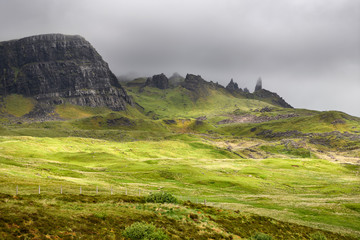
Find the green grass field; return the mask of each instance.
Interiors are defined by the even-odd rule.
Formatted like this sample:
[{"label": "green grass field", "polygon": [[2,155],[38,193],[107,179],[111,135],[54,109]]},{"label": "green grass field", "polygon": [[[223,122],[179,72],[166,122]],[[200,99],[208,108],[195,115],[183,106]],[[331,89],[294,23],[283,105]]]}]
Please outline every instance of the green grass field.
[{"label": "green grass field", "polygon": [[85,138],[12,137],[0,137],[1,160],[0,165],[0,192],[14,195],[18,184],[19,195],[36,194],[40,184],[42,194],[52,195],[60,192],[61,185],[65,194],[78,194],[81,185],[83,194],[95,194],[97,185],[101,195],[110,195],[110,188],[117,194],[123,194],[128,190],[128,194],[137,195],[140,188],[142,196],[152,191],[167,191],[181,199],[201,202],[205,200],[213,206],[256,214],[320,229],[356,236],[360,236],[360,214],[358,210],[360,195],[360,176],[356,175],[360,167],[343,165],[324,160],[307,158],[291,159],[241,159],[235,154],[224,149],[206,143],[204,139],[190,136],[185,138],[180,136],[174,136],[167,140],[153,141],[118,142]]}]

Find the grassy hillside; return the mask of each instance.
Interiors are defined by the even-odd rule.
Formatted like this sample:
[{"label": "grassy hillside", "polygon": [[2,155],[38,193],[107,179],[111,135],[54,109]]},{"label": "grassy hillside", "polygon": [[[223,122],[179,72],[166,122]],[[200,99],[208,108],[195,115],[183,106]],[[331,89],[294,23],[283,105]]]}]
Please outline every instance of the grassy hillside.
[{"label": "grassy hillside", "polygon": [[[360,236],[360,216],[358,211],[360,192],[360,176],[356,175],[360,168],[356,166],[341,165],[324,160],[307,158],[293,159],[243,159],[228,150],[207,144],[205,139],[182,135],[161,141],[117,142],[87,138],[49,138],[27,137],[0,137],[1,157],[0,192],[14,195],[17,186],[20,194],[36,194],[40,184],[42,193],[50,195],[43,200],[45,204],[62,205],[53,199],[52,194],[58,194],[62,185],[64,193],[78,194],[80,185],[84,194],[94,194],[97,185],[101,194],[109,195],[111,187],[116,194],[128,192],[128,194],[137,195],[140,188],[142,196],[151,191],[167,191],[181,199],[202,202],[206,199],[209,204],[223,208],[244,211],[326,230]],[[82,211],[91,212],[87,207]],[[229,232],[235,231],[232,226]],[[37,211],[35,206],[32,211]]]},{"label": "grassy hillside", "polygon": [[127,88],[129,95],[131,95],[137,103],[144,107],[144,111],[149,115],[152,114],[158,118],[174,118],[185,117],[194,118],[206,115],[207,116],[211,116],[231,112],[237,109],[244,111],[257,108],[261,108],[272,105],[261,101],[250,99],[244,99],[237,98],[224,90],[218,89],[208,89],[209,94],[194,101],[191,91],[179,86],[179,87],[163,90],[157,88],[149,87],[140,88],[138,87],[129,87]]}]

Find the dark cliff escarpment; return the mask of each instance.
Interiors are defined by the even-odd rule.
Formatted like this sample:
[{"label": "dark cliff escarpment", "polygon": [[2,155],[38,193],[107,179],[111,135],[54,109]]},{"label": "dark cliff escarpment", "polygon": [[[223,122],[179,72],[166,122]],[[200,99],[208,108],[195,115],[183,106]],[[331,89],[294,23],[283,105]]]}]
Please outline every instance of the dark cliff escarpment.
[{"label": "dark cliff escarpment", "polygon": [[115,110],[124,110],[127,104],[132,104],[131,100],[114,75],[110,70],[108,65],[91,45],[90,43],[80,36],[71,36],[59,34],[46,34],[15,40],[0,43],[0,94],[4,96],[11,94],[19,94],[35,98],[39,103],[54,104],[69,103],[78,105],[95,107],[100,106],[105,106]]}]

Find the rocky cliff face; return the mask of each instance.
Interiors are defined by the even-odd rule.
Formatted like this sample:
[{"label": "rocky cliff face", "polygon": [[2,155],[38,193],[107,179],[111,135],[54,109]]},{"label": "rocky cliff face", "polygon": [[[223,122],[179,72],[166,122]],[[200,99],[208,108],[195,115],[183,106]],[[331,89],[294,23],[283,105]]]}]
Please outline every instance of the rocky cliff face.
[{"label": "rocky cliff face", "polygon": [[71,36],[59,34],[48,34],[29,37],[0,43],[0,94],[4,96],[10,94],[19,94],[34,97],[38,102],[52,104],[60,104],[66,102],[73,104],[85,106],[105,106],[115,110],[124,110],[127,104],[132,104],[131,100],[114,75],[110,70],[108,65],[91,45],[90,43],[80,36]]}]

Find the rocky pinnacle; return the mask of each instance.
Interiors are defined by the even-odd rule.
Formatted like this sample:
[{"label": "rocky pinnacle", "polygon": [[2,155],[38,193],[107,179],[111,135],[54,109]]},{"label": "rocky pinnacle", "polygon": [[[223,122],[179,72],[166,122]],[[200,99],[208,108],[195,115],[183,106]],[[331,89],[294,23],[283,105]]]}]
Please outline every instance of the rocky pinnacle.
[{"label": "rocky pinnacle", "polygon": [[262,80],[260,77],[257,81],[255,88],[255,92],[262,89]]}]

